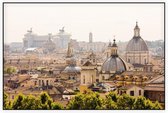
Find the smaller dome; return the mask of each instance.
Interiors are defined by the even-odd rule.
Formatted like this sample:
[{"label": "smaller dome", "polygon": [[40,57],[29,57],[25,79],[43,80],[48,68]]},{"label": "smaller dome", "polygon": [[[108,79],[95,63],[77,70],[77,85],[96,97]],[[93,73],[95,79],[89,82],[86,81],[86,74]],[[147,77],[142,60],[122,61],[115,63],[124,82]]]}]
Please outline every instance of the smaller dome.
[{"label": "smaller dome", "polygon": [[81,69],[82,68],[75,66],[77,65],[69,65],[64,69],[64,73],[80,73]]},{"label": "smaller dome", "polygon": [[76,58],[74,57],[69,57],[71,58],[66,58],[66,63],[69,65],[76,65]]},{"label": "smaller dome", "polygon": [[115,73],[120,73],[124,71],[126,71],[126,64],[125,63],[120,57],[116,56],[112,56],[109,58],[103,63],[102,68],[102,72],[105,73],[112,73],[110,72]]}]

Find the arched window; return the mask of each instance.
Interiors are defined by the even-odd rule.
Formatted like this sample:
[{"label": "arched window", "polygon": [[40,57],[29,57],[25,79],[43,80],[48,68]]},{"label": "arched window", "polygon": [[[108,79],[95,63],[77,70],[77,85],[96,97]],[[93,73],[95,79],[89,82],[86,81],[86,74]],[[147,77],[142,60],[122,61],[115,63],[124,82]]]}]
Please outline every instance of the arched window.
[{"label": "arched window", "polygon": [[44,80],[42,80],[42,86],[46,85],[44,84]]}]

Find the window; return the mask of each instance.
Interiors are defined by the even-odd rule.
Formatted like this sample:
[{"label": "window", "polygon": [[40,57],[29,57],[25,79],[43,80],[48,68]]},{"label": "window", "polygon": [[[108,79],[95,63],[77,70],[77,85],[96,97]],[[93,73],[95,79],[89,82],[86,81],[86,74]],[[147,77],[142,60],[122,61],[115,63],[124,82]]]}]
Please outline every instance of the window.
[{"label": "window", "polygon": [[39,86],[41,86],[41,80],[39,80]]},{"label": "window", "polygon": [[146,59],[144,59],[144,63],[146,64]]},{"label": "window", "polygon": [[35,81],[35,85],[37,85],[37,81]]},{"label": "window", "polygon": [[139,90],[139,96],[141,96],[141,90]]},{"label": "window", "polygon": [[130,63],[130,59],[128,59],[128,63]]},{"label": "window", "polygon": [[106,77],[102,76],[102,80],[105,80],[105,78]]},{"label": "window", "polygon": [[44,80],[42,80],[42,86],[44,86]]},{"label": "window", "polygon": [[49,83],[48,85],[48,80],[46,80],[46,84],[48,87]]},{"label": "window", "polygon": [[120,91],[120,95],[122,95],[122,91]]},{"label": "window", "polygon": [[14,99],[14,95],[12,95],[12,99]]},{"label": "window", "polygon": [[130,96],[134,96],[134,91],[130,91]]},{"label": "window", "polygon": [[85,84],[85,74],[83,77],[83,84]]},{"label": "window", "polygon": [[150,67],[150,71],[152,72],[152,67]]}]

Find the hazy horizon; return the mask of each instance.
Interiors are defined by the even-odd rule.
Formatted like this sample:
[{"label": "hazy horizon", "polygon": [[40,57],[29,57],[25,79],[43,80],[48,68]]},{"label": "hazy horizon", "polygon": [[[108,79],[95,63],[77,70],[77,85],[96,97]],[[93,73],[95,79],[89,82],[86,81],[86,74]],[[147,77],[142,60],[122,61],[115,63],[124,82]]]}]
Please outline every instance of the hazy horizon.
[{"label": "hazy horizon", "polygon": [[160,40],[164,40],[164,4],[4,4],[4,39],[5,43],[17,42],[21,42],[24,36],[31,27],[34,33],[38,35],[46,35],[49,33],[56,35],[63,26],[65,27],[65,31],[72,34],[71,38],[80,41],[87,41],[88,43],[89,37],[89,32],[93,32],[93,42],[108,42],[113,40],[114,34],[117,42],[121,41],[122,42],[129,41],[133,36],[133,30],[137,21],[140,28],[140,33],[141,37],[145,40],[151,41]]}]

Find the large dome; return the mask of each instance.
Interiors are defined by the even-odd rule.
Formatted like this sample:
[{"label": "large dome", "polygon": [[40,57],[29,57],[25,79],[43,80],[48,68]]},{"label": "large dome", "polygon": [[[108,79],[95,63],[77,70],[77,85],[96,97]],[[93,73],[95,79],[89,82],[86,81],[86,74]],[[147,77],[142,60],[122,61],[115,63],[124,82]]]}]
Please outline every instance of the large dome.
[{"label": "large dome", "polygon": [[129,42],[127,45],[126,51],[148,51],[148,49],[147,45],[143,39],[139,36],[137,37],[133,37]]},{"label": "large dome", "polygon": [[81,69],[82,68],[75,66],[77,65],[70,64],[72,65],[68,65],[64,70],[64,73],[80,73]]},{"label": "large dome", "polygon": [[110,57],[103,63],[102,68],[102,73],[120,73],[124,71],[126,71],[126,64],[125,63],[120,57],[116,56],[112,56]]}]

